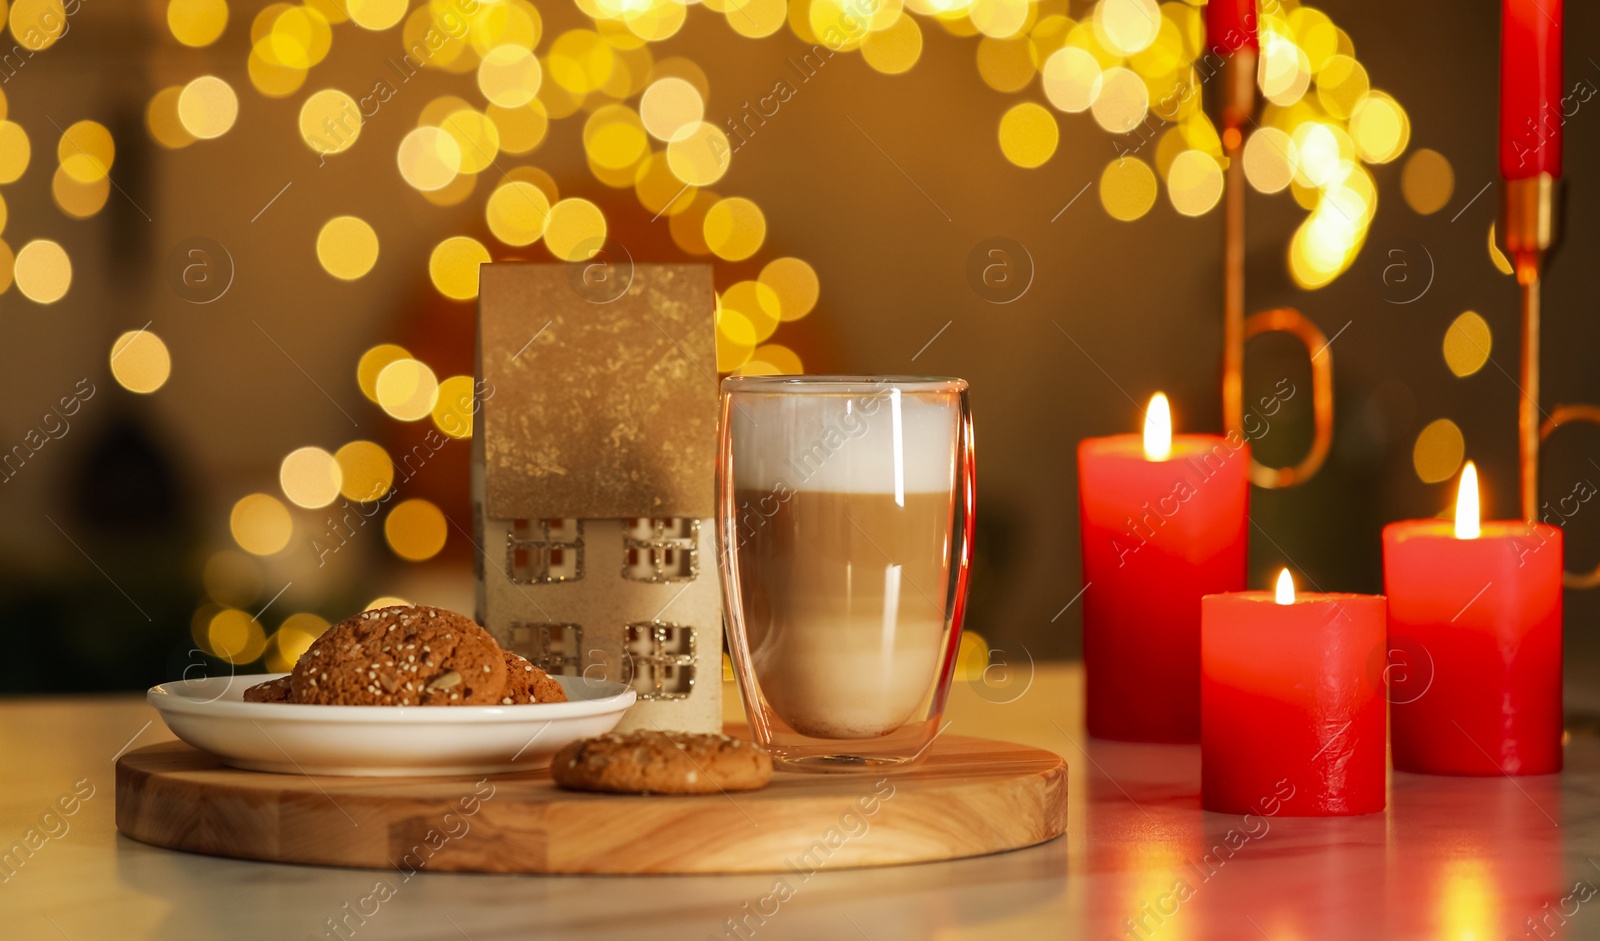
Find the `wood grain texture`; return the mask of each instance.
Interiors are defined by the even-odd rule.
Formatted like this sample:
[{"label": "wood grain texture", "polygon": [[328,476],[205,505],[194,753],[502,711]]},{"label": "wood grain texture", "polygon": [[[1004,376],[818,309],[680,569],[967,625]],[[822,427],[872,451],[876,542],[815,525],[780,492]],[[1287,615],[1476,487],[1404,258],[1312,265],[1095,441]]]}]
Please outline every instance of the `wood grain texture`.
[{"label": "wood grain texture", "polygon": [[271,861],[396,870],[573,873],[718,873],[829,869],[889,865],[969,857],[1035,845],[1065,832],[1067,817],[1067,769],[1063,758],[1039,748],[947,735],[937,741],[922,765],[892,774],[835,775],[779,773],[763,791],[707,796],[630,796],[577,793],[556,789],[546,771],[473,778],[317,778],[237,770],[178,741],[149,746],[122,756],[116,768],[116,821],[119,831],[141,842],[193,852]]}]

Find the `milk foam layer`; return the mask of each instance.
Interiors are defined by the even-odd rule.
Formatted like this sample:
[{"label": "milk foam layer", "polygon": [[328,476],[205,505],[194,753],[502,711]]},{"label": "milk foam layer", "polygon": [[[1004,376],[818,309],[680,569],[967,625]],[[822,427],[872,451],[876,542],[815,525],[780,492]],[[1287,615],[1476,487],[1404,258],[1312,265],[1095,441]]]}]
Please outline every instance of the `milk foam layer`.
[{"label": "milk foam layer", "polygon": [[955,394],[923,394],[886,391],[853,396],[810,394],[736,396],[729,420],[734,423],[733,463],[736,488],[769,491],[782,484],[796,491],[872,494],[919,493],[950,493],[954,486],[958,413]]}]

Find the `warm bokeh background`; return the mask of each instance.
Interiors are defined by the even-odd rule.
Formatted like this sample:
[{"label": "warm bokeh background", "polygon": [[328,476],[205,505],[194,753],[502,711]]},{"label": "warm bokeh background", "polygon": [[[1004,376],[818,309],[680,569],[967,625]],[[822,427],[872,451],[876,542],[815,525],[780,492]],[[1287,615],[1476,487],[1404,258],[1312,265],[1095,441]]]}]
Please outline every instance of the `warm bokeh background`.
[{"label": "warm bokeh background", "polygon": [[[862,2],[875,13],[866,48],[823,57],[797,35],[841,13],[826,0],[761,1],[693,5],[675,33],[673,0],[566,4],[499,3],[313,0],[307,7],[213,0],[60,3],[14,0],[3,45],[0,175],[8,276],[0,274],[0,443],[10,456],[0,497],[0,621],[6,632],[0,691],[139,688],[206,662],[220,638],[256,669],[279,664],[322,626],[385,595],[470,609],[466,441],[453,440],[352,534],[331,534],[329,501],[328,454],[339,454],[347,495],[361,496],[445,415],[427,382],[471,374],[473,263],[481,257],[551,260],[604,229],[614,258],[713,261],[724,302],[722,369],[954,374],[970,380],[981,439],[979,559],[968,626],[1010,656],[1067,657],[1078,651],[1078,572],[1074,448],[1080,437],[1136,430],[1143,401],[1158,388],[1171,395],[1180,431],[1219,428],[1221,218],[1215,131],[1187,105],[1175,125],[1141,116],[1140,85],[1165,96],[1198,48],[1196,7],[1137,1],[947,4]],[[1252,583],[1287,563],[1323,589],[1380,591],[1379,530],[1383,522],[1444,511],[1463,450],[1481,466],[1490,514],[1514,513],[1517,296],[1488,247],[1496,206],[1497,3],[1329,3],[1319,12],[1284,3],[1265,49],[1274,98],[1250,173],[1249,307],[1298,306],[1335,340],[1337,435],[1327,468],[1306,487],[1255,494]],[[1578,103],[1566,126],[1568,237],[1546,287],[1545,404],[1600,400],[1591,292],[1600,192],[1587,173],[1600,146],[1600,104]],[[1276,464],[1296,460],[1309,438],[1309,369],[1295,342],[1274,335],[1249,347],[1250,401],[1286,380],[1298,390],[1256,449]],[[653,131],[699,97],[710,126],[746,128],[724,176],[675,196],[679,178],[705,183],[723,169],[639,131],[640,93],[665,77],[685,80],[642,111]],[[1564,429],[1548,448],[1544,491],[1552,500],[1600,476],[1600,431]],[[1567,11],[1567,85],[1600,84],[1600,9],[1575,3]],[[477,8],[471,33],[402,82],[403,38]],[[969,265],[981,242],[999,237],[1032,279],[1023,295],[972,281]],[[409,139],[427,157],[451,133],[462,163],[411,160],[406,172],[454,181],[428,194],[407,183],[396,156],[416,127],[442,126]],[[1583,669],[1600,594],[1568,593],[1572,669]],[[1582,509],[1569,526],[1569,568],[1600,562],[1600,527]],[[330,88],[365,102],[357,136],[321,123]],[[552,202],[550,237],[526,246],[527,209]],[[522,104],[530,88],[529,43],[541,62],[539,99]],[[807,272],[821,285],[814,311],[802,312]],[[1296,182],[1285,182],[1284,152],[1301,156]]]}]

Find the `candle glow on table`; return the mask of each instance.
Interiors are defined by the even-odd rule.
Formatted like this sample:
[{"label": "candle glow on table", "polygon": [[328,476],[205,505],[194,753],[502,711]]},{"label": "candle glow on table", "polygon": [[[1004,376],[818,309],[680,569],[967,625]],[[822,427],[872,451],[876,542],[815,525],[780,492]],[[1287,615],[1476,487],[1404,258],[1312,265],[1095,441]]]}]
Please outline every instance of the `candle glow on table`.
[{"label": "candle glow on table", "polygon": [[1502,0],[1500,119],[1500,164],[1502,176],[1509,180],[1529,178],[1545,173],[1558,180],[1562,175],[1562,72],[1563,0]]},{"label": "candle glow on table", "polygon": [[1385,805],[1385,715],[1381,676],[1370,668],[1384,648],[1385,601],[1381,595],[1297,593],[1286,569],[1273,592],[1255,591],[1208,595],[1202,599],[1202,807],[1220,813],[1296,816],[1352,815],[1381,812]]},{"label": "candle glow on table", "polygon": [[1087,729],[1095,737],[1134,741],[1193,742],[1199,738],[1200,597],[1204,594],[1242,589],[1245,583],[1250,450],[1241,435],[1172,435],[1170,411],[1164,396],[1158,394],[1147,411],[1145,433],[1083,439],[1078,450]]},{"label": "candle glow on table", "polygon": [[1436,519],[1390,523],[1383,531],[1385,586],[1389,597],[1388,658],[1393,766],[1398,770],[1457,775],[1544,774],[1562,770],[1562,602],[1563,532],[1555,526],[1511,521],[1479,523],[1479,489],[1475,467],[1469,461],[1462,473],[1455,524]]}]

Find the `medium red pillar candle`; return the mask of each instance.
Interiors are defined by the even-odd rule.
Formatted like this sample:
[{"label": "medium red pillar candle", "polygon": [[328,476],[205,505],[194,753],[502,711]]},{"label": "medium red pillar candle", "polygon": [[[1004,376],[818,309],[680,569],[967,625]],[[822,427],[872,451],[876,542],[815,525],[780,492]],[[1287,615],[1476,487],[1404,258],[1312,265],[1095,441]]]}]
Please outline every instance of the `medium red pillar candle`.
[{"label": "medium red pillar candle", "polygon": [[1209,595],[1202,600],[1201,709],[1202,807],[1220,813],[1298,816],[1354,815],[1381,812],[1385,805],[1385,705],[1381,675],[1370,666],[1384,652],[1385,600],[1379,595],[1296,593],[1285,569],[1276,592],[1256,591]]},{"label": "medium red pillar candle", "polygon": [[1258,29],[1258,16],[1255,0],[1210,0],[1205,7],[1205,19],[1207,42],[1210,48],[1220,54],[1229,55],[1246,45],[1253,50],[1259,50]]},{"label": "medium red pillar candle", "polygon": [[1515,521],[1478,523],[1476,469],[1469,463],[1463,473],[1456,522],[1421,520],[1390,523],[1383,531],[1385,587],[1389,597],[1389,659],[1393,765],[1398,770],[1437,774],[1516,775],[1555,773],[1562,769],[1562,530],[1546,524]]},{"label": "medium red pillar candle", "polygon": [[1544,173],[1559,179],[1562,175],[1562,72],[1563,0],[1502,0],[1500,135],[1500,165],[1503,178],[1510,180],[1528,178]]},{"label": "medium red pillar candle", "polygon": [[1131,741],[1194,742],[1199,738],[1200,599],[1204,594],[1242,589],[1245,585],[1250,458],[1247,444],[1240,436],[1172,435],[1167,400],[1158,394],[1147,413],[1145,441],[1135,434],[1084,439],[1078,449],[1087,730],[1091,736]]}]

